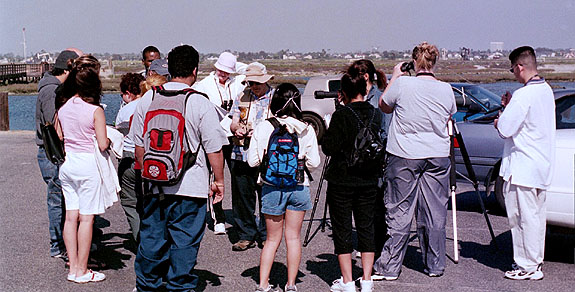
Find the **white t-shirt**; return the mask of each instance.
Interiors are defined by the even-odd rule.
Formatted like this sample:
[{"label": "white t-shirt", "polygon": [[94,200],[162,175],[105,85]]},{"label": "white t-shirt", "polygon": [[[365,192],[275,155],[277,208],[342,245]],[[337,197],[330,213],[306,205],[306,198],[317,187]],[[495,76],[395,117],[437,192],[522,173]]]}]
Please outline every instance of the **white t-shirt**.
[{"label": "white t-shirt", "polygon": [[390,123],[386,150],[393,155],[408,159],[420,159],[438,157],[449,157],[450,142],[446,123],[457,110],[454,96],[451,86],[447,83],[435,80],[429,80],[413,77],[401,76],[393,82],[382,98],[387,105],[393,108],[392,117]]},{"label": "white t-shirt", "polygon": [[[134,113],[140,100],[141,99],[137,99],[125,105],[119,110],[116,118],[115,125],[116,129],[123,133],[126,133],[125,130],[130,128],[130,119]],[[123,151],[134,153],[134,143],[127,134],[124,139],[123,145],[124,145]]]},{"label": "white t-shirt", "polygon": [[517,185],[541,189],[547,189],[551,182],[553,166],[555,158],[555,106],[554,97],[551,87],[543,80],[535,80],[514,92],[511,100],[498,120],[498,131],[505,140],[500,175],[505,180]]},{"label": "white t-shirt", "polygon": [[[176,185],[163,187],[164,194],[174,194],[183,196],[207,198],[209,191],[209,172],[205,153],[213,153],[218,151],[229,142],[222,128],[218,126],[219,122],[218,116],[212,103],[202,95],[196,94],[192,94],[189,98],[186,107],[185,125],[186,133],[193,151],[199,150],[196,162],[190,169],[185,172],[180,182]],[[153,92],[151,89],[142,96],[134,114],[130,131],[128,135],[134,142],[136,146],[143,147],[144,143],[143,138],[143,122],[147,111],[152,101],[152,96]],[[180,90],[189,87],[185,84],[176,82],[168,82],[163,85],[166,90]],[[200,138],[202,147],[199,147]]]}]

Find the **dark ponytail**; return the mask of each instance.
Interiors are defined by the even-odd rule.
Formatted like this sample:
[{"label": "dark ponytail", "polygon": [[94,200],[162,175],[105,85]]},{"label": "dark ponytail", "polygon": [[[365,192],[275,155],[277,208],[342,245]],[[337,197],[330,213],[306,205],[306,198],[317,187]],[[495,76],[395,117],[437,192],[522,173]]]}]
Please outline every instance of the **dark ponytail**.
[{"label": "dark ponytail", "polygon": [[290,83],[281,83],[276,89],[271,100],[270,105],[270,110],[274,115],[278,117],[289,116],[295,118],[299,120],[303,120],[303,116],[301,110],[301,94],[296,86]]},{"label": "dark ponytail", "polygon": [[379,89],[383,91],[387,85],[387,79],[385,75],[382,70],[377,70],[374,65],[370,60],[365,59],[361,59],[354,62],[348,69],[348,73],[350,73],[349,70],[352,66],[357,67],[360,75],[368,74],[368,79],[372,84],[376,84]]}]

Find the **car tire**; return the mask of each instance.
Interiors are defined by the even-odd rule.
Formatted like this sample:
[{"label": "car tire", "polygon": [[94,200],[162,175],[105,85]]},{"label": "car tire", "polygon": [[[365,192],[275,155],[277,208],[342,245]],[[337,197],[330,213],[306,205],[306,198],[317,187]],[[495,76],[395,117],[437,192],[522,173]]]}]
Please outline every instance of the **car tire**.
[{"label": "car tire", "polygon": [[307,113],[303,113],[303,118],[304,122],[305,122],[312,126],[316,134],[318,141],[320,141],[323,136],[325,132],[325,127],[323,122],[322,119],[317,116],[313,114]]},{"label": "car tire", "polygon": [[502,177],[498,176],[495,182],[494,191],[496,200],[498,204],[502,211],[506,211],[505,202],[505,198],[503,192],[503,187],[504,181]]}]

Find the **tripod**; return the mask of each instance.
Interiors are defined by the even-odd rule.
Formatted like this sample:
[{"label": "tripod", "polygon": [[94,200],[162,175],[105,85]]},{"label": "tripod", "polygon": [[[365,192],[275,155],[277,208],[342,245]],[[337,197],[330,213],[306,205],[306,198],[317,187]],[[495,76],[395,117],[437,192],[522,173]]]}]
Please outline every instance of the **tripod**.
[{"label": "tripod", "polygon": [[[317,229],[314,233],[311,238],[309,237],[314,217],[320,197],[324,179],[324,175],[331,156],[327,156],[323,166],[316,195],[313,206],[308,225],[306,230],[306,234],[303,243],[303,247],[306,247],[317,232]],[[325,232],[325,227],[327,223],[327,199],[324,208],[324,213],[321,222],[320,226],[321,232]]]},{"label": "tripod", "polygon": [[[450,181],[450,186],[451,194],[454,244],[454,262],[457,264],[459,260],[457,227],[456,214],[456,206],[455,191],[457,187],[456,179],[458,175],[467,181],[473,184],[474,188],[490,233],[491,237],[497,251],[498,247],[492,227],[486,211],[484,203],[479,191],[479,183],[477,179],[461,134],[458,130],[456,125],[453,120],[449,120],[448,125],[448,130],[451,142],[450,153],[451,166]],[[459,148],[464,161],[468,176],[466,176],[458,172],[455,167],[454,149]]]}]

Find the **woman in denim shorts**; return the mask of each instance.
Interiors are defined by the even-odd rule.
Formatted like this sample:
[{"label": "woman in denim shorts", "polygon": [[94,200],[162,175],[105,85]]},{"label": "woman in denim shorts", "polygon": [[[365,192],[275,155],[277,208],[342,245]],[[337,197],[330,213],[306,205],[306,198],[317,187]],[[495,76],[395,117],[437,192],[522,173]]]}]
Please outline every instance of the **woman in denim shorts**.
[{"label": "woman in denim shorts", "polygon": [[[257,183],[262,184],[262,211],[266,221],[267,239],[261,254],[260,263],[260,283],[256,291],[275,291],[269,283],[269,276],[276,252],[282,240],[282,234],[285,227],[285,237],[287,248],[287,260],[288,278],[284,291],[297,291],[295,283],[301,257],[301,245],[300,234],[305,211],[312,208],[309,187],[309,177],[304,173],[304,179],[294,187],[281,188],[264,182],[260,176]],[[292,84],[285,83],[278,86],[272,98],[270,105],[270,110],[281,125],[285,125],[288,131],[297,135],[299,147],[298,159],[304,161],[306,167],[310,169],[319,166],[320,162],[317,139],[314,129],[303,121],[300,106],[301,95],[298,89]],[[270,121],[265,121],[256,127],[252,136],[248,154],[248,162],[251,167],[259,166],[267,152],[270,136],[275,129]]]}]

